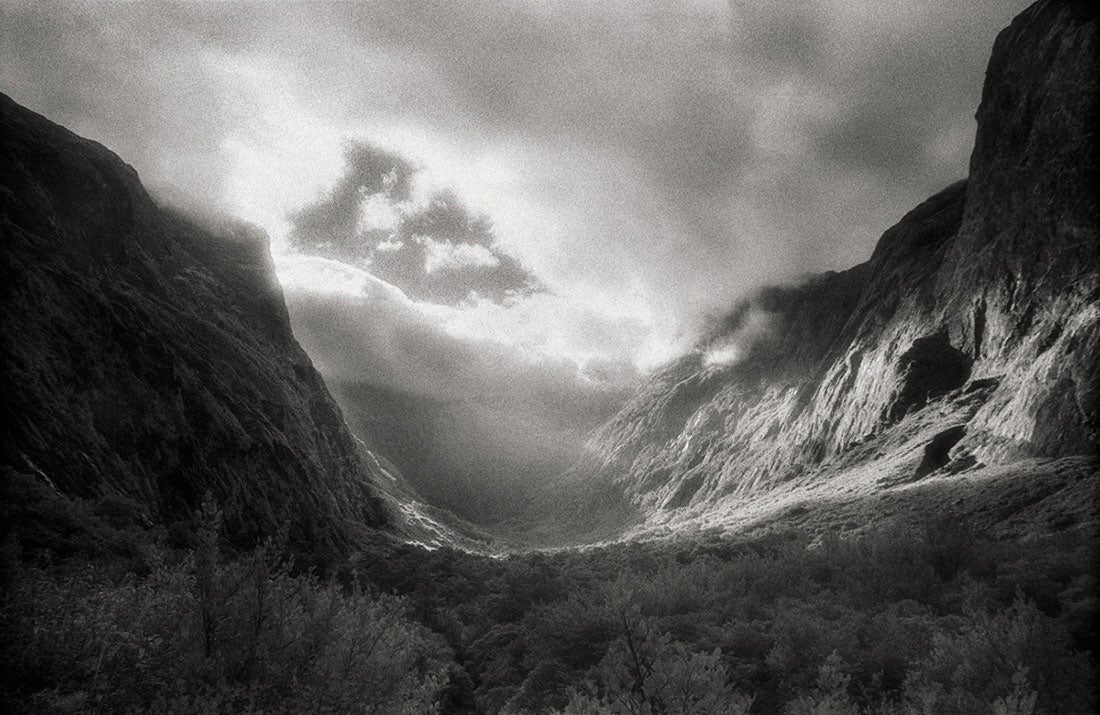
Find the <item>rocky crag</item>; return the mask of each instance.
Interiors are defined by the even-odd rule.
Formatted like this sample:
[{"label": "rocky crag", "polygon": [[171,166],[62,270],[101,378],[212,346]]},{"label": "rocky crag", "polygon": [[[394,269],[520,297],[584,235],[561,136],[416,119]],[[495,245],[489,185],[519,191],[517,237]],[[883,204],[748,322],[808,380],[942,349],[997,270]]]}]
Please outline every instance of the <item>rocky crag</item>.
[{"label": "rocky crag", "polygon": [[0,335],[0,391],[7,416],[0,437],[0,466],[42,481],[63,494],[88,498],[116,495],[136,500],[153,522],[169,522],[189,514],[210,490],[223,506],[229,533],[244,544],[285,529],[297,550],[333,555],[344,552],[364,528],[385,524],[388,516],[374,484],[387,480],[379,463],[354,440],[313,365],[293,337],[265,237],[252,229],[210,230],[157,205],[144,190],[135,172],[106,148],[76,136],[0,95],[0,238],[3,329]]},{"label": "rocky crag", "polygon": [[[1092,3],[1040,1],[1016,18],[997,38],[977,115],[978,128],[968,178],[929,198],[883,235],[869,261],[847,271],[818,276],[801,285],[763,290],[739,306],[692,353],[661,370],[589,443],[590,460],[573,468],[576,481],[606,494],[610,484],[624,495],[614,508],[622,515],[626,503],[646,526],[693,521],[722,525],[751,518],[771,500],[773,514],[798,501],[860,494],[866,497],[891,489],[926,489],[938,480],[976,483],[989,474],[1017,474],[1005,465],[1019,465],[1032,478],[1095,485],[1100,427],[1098,356],[1100,344],[1100,245],[1097,234],[1098,14]],[[1079,486],[1072,501],[1082,514],[1058,517],[1071,521],[1096,518],[1095,490]]]}]

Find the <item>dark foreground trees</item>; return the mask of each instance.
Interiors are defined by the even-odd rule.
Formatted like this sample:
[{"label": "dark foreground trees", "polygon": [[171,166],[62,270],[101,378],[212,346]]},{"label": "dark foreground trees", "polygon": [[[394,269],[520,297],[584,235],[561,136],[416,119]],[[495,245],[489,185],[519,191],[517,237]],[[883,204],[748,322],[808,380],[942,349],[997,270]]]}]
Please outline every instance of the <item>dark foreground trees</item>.
[{"label": "dark foreground trees", "polygon": [[110,579],[99,564],[17,568],[4,595],[2,624],[5,653],[4,697],[17,710],[51,712],[431,712],[446,681],[446,669],[453,656],[441,638],[407,617],[404,604],[397,596],[369,594],[354,583],[345,588],[310,574],[293,574],[272,541],[243,556],[227,560],[219,556],[218,512],[210,505],[200,521],[196,549],[174,553],[149,546],[149,574]]},{"label": "dark foreground trees", "polygon": [[478,712],[660,715],[686,713],[1088,713],[1095,707],[1096,567],[1093,534],[1067,531],[1008,545],[970,533],[931,533],[921,528],[883,527],[849,538],[776,534],[735,543],[716,537],[677,543],[629,545],[551,555],[535,553],[500,559],[380,543],[323,577],[298,571],[273,540],[247,553],[226,553],[219,538],[220,514],[211,503],[191,523],[156,530],[125,504],[59,500],[46,492],[1,506],[7,532],[0,550],[0,649],[0,698],[6,710],[21,712],[358,712],[377,713]]}]

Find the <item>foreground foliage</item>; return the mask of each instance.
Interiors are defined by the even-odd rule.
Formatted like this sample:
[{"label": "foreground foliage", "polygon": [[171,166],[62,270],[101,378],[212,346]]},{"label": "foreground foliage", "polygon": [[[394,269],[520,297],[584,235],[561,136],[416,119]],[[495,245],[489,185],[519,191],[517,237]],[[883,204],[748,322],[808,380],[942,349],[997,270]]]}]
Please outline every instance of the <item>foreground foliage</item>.
[{"label": "foreground foliage", "polygon": [[675,544],[636,544],[560,554],[533,553],[498,559],[379,542],[346,564],[334,564],[324,577],[296,570],[274,539],[248,553],[223,554],[219,511],[209,502],[193,521],[159,531],[122,500],[66,501],[24,480],[21,511],[5,510],[0,626],[5,666],[0,678],[3,706],[21,712],[475,712],[596,714],[761,713],[1092,713],[1096,607],[1094,535],[1069,531],[1011,544],[987,540],[950,520],[922,527],[884,527],[846,538],[775,534],[737,543],[716,537]]},{"label": "foreground foliage", "polygon": [[173,552],[149,547],[147,576],[128,575],[112,580],[98,563],[26,567],[8,564],[2,614],[2,630],[6,669],[2,680],[4,703],[15,711],[206,713],[229,712],[432,712],[453,656],[441,638],[406,616],[404,601],[393,595],[370,594],[354,583],[348,589],[310,574],[293,574],[272,541],[232,561],[219,558],[220,514],[211,504],[203,509],[195,549]]}]

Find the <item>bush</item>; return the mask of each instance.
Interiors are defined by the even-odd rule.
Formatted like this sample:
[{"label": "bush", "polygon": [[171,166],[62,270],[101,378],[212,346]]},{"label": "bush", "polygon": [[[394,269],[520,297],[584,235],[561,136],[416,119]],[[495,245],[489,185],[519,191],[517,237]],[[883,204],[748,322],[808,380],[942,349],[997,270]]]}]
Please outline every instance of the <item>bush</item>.
[{"label": "bush", "polygon": [[122,497],[106,497],[96,502],[64,495],[42,478],[5,467],[0,470],[0,532],[14,540],[23,560],[80,565],[93,560],[108,568],[116,579],[130,573],[149,574],[147,555],[154,538],[146,528],[149,524],[136,503]]},{"label": "bush", "polygon": [[850,676],[844,672],[844,663],[835,650],[819,668],[815,691],[809,695],[798,698],[788,703],[786,710],[787,715],[858,715],[859,710],[849,695]]},{"label": "bush", "polygon": [[1054,620],[1042,614],[1033,604],[1018,599],[1008,610],[990,613],[971,609],[958,629],[940,631],[935,634],[931,652],[918,662],[906,685],[906,700],[946,713],[966,713],[987,710],[997,701],[1003,708],[1029,701],[1043,712],[1093,712],[1091,691],[1092,671],[1086,655],[1069,650],[1067,635]]},{"label": "bush", "polygon": [[130,577],[117,584],[90,567],[66,576],[30,567],[19,574],[0,612],[0,624],[5,652],[11,654],[1,681],[8,706],[15,710],[203,712],[262,710],[266,712],[430,712],[445,681],[452,654],[438,637],[406,618],[404,602],[393,596],[372,596],[357,588],[346,590],[308,575],[291,576],[288,566],[278,562],[270,545],[229,563],[220,562],[213,526],[208,522],[200,532],[201,548],[174,564],[162,553],[149,578]]},{"label": "bush", "polygon": [[593,673],[593,680],[587,684],[586,692],[575,691],[563,712],[571,714],[588,713],[603,713],[615,715],[740,715],[749,711],[753,698],[731,688],[720,650],[709,653],[696,652],[665,634],[657,635],[644,620],[623,621],[624,633],[614,641]]}]

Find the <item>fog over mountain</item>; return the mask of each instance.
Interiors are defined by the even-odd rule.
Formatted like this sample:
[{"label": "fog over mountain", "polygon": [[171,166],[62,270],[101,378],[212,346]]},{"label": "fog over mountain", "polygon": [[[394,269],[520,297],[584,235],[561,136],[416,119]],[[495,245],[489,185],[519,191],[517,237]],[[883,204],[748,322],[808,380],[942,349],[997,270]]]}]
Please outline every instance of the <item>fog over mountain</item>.
[{"label": "fog over mountain", "polygon": [[469,488],[442,501],[455,508],[508,475],[559,472],[581,455],[584,434],[612,414],[642,374],[688,350],[715,319],[756,288],[855,263],[867,256],[880,233],[923,198],[965,174],[988,45],[1023,2],[972,7],[942,2],[896,3],[868,8],[832,1],[773,8],[739,3],[517,4],[392,2],[357,4],[102,5],[17,3],[0,9],[7,36],[1,51],[0,89],[34,110],[120,152],[163,199],[196,212],[235,216],[269,232],[295,331],[356,427],[357,414],[394,424],[403,445],[443,431],[485,459],[401,465],[422,488],[462,472]]}]

